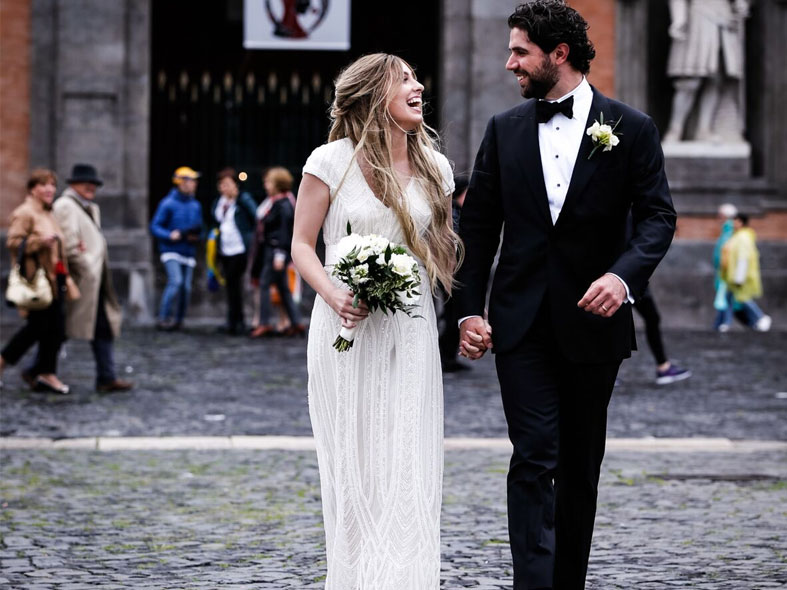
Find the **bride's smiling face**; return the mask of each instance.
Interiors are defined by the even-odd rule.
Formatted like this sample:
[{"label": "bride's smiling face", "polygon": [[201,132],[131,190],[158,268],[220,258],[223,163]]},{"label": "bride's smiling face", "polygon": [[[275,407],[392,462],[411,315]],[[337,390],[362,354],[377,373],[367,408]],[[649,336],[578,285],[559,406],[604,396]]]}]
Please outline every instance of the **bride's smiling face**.
[{"label": "bride's smiling face", "polygon": [[420,84],[411,70],[406,64],[402,63],[402,73],[401,84],[395,92],[388,106],[388,111],[395,124],[405,131],[410,131],[416,128],[423,122],[422,107],[422,95],[424,86]]}]

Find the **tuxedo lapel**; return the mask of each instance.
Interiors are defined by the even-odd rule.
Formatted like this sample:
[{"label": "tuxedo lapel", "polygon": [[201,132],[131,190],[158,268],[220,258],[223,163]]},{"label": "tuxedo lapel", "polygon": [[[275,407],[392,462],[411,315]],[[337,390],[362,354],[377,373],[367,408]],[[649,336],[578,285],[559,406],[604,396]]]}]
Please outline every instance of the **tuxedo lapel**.
[{"label": "tuxedo lapel", "polygon": [[[603,156],[603,151],[597,150],[589,160],[590,154],[594,147],[591,137],[583,131],[583,135],[564,204],[557,223],[564,217],[563,212],[569,210],[579,197],[597,168]],[[593,93],[593,99],[587,120],[584,129],[590,127],[595,120],[600,120],[601,113],[604,113],[605,122],[612,117],[608,99],[594,88]]]},{"label": "tuxedo lapel", "polygon": [[530,100],[524,107],[521,113],[512,117],[513,131],[519,149],[515,149],[514,156],[522,174],[526,180],[530,190],[530,197],[534,199],[536,208],[551,229],[552,224],[541,161],[538,133],[538,127],[535,111],[535,100]]}]

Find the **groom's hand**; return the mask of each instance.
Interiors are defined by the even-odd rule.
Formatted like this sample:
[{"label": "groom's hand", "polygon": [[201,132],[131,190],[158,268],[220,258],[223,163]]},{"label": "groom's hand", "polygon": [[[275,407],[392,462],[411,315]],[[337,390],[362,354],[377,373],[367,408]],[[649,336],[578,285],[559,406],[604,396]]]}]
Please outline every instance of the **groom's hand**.
[{"label": "groom's hand", "polygon": [[492,348],[491,327],[481,316],[475,316],[464,320],[460,326],[460,339],[459,354],[472,360],[476,360],[482,357],[488,348]]},{"label": "groom's hand", "polygon": [[626,297],[626,289],[620,279],[611,274],[606,274],[601,277],[592,283],[578,304],[580,308],[591,313],[607,318],[612,317],[623,303]]}]

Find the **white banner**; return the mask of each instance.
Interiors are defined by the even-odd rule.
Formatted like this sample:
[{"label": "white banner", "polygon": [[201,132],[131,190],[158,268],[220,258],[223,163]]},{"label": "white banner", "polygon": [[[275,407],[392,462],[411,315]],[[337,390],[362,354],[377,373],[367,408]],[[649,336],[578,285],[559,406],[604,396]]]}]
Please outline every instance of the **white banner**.
[{"label": "white banner", "polygon": [[350,18],[351,0],[244,0],[244,47],[248,49],[323,50],[348,50],[350,46]]}]

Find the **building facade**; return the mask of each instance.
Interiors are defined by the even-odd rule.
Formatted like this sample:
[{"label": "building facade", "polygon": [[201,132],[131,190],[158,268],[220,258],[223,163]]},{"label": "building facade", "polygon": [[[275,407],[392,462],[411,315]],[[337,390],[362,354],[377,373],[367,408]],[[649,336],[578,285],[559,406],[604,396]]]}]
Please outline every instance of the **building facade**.
[{"label": "building facade", "polygon": [[[115,280],[130,318],[149,321],[156,299],[158,262],[146,226],[177,165],[189,165],[204,172],[198,197],[206,203],[212,199],[215,172],[227,164],[248,172],[247,188],[261,199],[261,175],[265,167],[284,164],[297,174],[309,151],[325,139],[332,81],[341,67],[357,55],[379,50],[401,54],[416,67],[433,107],[428,121],[439,129],[458,172],[469,172],[488,117],[522,101],[512,75],[504,70],[508,39],[507,17],[518,2],[510,0],[405,0],[384,12],[374,3],[355,1],[352,10],[352,49],[347,52],[300,52],[250,51],[242,48],[243,0],[219,0],[197,10],[187,1],[117,0],[0,0],[0,229],[22,196],[30,167],[53,167],[64,180],[74,162],[92,162],[106,181],[99,194]],[[680,216],[675,244],[652,281],[667,324],[705,326],[711,322],[712,274],[709,256],[720,225],[714,213],[721,202],[731,202],[750,214],[761,243],[765,298],[762,306],[783,325],[787,320],[787,115],[779,102],[787,93],[787,72],[781,57],[787,50],[787,0],[754,0],[746,23],[745,137],[751,151],[737,177],[725,176],[726,165],[685,166],[684,162],[668,159],[667,170]],[[645,0],[572,0],[571,4],[587,18],[597,54],[588,79],[601,91],[651,114],[662,132],[666,126],[673,92],[665,70],[669,20],[668,3]],[[195,312],[211,313],[211,301],[201,288],[198,274]],[[3,271],[8,257],[2,252]]]}]

